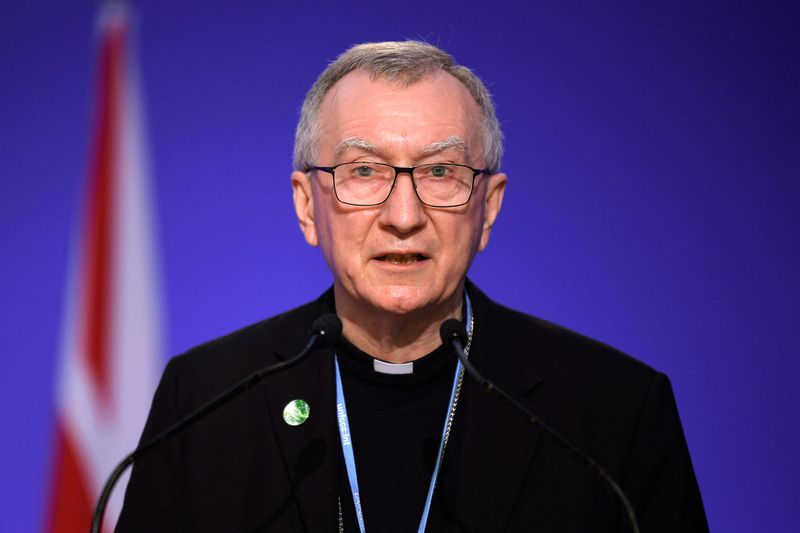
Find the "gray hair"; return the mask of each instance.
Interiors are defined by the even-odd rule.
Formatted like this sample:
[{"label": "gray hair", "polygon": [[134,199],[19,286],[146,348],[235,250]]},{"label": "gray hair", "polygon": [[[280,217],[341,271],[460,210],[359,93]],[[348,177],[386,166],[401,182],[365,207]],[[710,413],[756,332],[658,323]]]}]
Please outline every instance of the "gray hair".
[{"label": "gray hair", "polygon": [[452,56],[435,46],[420,41],[401,41],[397,42],[367,43],[356,45],[347,50],[325,69],[312,86],[305,98],[295,136],[294,157],[294,167],[298,170],[306,170],[311,166],[319,163],[315,160],[320,127],[320,108],[325,96],[336,83],[350,72],[361,69],[370,73],[373,79],[381,79],[405,87],[413,84],[438,71],[449,73],[464,85],[473,97],[481,112],[481,124],[486,168],[493,171],[499,168],[503,150],[501,129],[495,113],[491,95],[481,80],[467,67],[456,64]]}]

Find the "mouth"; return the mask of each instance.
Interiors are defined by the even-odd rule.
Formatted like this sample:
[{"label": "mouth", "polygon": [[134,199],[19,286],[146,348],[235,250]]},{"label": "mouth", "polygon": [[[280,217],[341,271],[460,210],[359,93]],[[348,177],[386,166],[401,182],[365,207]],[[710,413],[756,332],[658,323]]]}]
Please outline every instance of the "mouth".
[{"label": "mouth", "polygon": [[392,253],[376,257],[377,260],[396,265],[408,265],[423,261],[428,260],[428,257],[418,253],[399,254]]}]

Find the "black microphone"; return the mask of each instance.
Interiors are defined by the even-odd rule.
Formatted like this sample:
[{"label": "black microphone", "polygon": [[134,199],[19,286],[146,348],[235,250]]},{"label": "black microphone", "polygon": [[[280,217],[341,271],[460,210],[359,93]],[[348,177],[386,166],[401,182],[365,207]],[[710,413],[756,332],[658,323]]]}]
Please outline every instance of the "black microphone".
[{"label": "black microphone", "polygon": [[604,468],[557,431],[540,419],[528,409],[498,386],[483,376],[467,359],[464,352],[464,347],[468,338],[466,328],[459,320],[449,319],[441,325],[440,335],[444,344],[451,344],[454,348],[459,359],[469,375],[489,392],[498,395],[519,412],[531,424],[540,426],[575,457],[585,464],[587,468],[600,478],[606,481],[618,497],[626,511],[633,533],[639,533],[638,525],[633,508],[628,498],[622,489]]},{"label": "black microphone", "polygon": [[102,489],[92,520],[91,533],[97,533],[101,531],[103,518],[107,502],[118,479],[134,461],[151,452],[172,436],[181,432],[240,394],[258,383],[267,376],[296,364],[312,350],[328,347],[336,343],[343,332],[341,320],[334,313],[328,313],[315,320],[309,332],[310,337],[306,345],[295,357],[258,370],[196,409],[139,446],[132,452],[115,468]]}]

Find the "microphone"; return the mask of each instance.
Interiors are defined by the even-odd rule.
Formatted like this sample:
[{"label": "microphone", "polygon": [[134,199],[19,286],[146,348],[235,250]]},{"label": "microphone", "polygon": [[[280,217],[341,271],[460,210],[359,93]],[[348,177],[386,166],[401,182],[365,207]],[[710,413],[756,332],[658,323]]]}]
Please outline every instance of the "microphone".
[{"label": "microphone", "polygon": [[454,348],[459,359],[469,375],[489,392],[498,395],[515,409],[531,424],[540,426],[567,450],[574,457],[585,464],[587,468],[600,478],[606,481],[618,497],[626,511],[633,533],[639,533],[638,525],[632,505],[622,489],[605,469],[556,430],[540,419],[528,409],[498,386],[486,378],[469,362],[464,353],[464,347],[468,338],[465,326],[458,319],[449,319],[440,326],[440,335],[444,344],[451,344]]},{"label": "microphone", "polygon": [[150,453],[171,437],[189,427],[256,384],[267,376],[294,365],[313,350],[328,347],[336,343],[342,334],[342,322],[334,313],[328,313],[314,320],[309,332],[310,337],[304,348],[292,358],[258,370],[229,388],[208,402],[199,407],[139,446],[119,463],[107,480],[101,492],[92,520],[91,533],[101,532],[103,517],[107,503],[113,489],[119,478],[134,461]]}]

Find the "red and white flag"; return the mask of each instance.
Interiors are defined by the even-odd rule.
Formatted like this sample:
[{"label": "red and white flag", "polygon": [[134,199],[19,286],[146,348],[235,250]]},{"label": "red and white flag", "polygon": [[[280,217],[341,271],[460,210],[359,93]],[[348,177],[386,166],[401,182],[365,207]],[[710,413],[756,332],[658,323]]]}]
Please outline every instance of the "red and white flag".
[{"label": "red and white flag", "polygon": [[[90,525],[93,508],[106,477],[123,457],[137,445],[162,362],[161,323],[155,261],[154,231],[136,71],[130,46],[132,32],[129,12],[121,2],[108,2],[99,19],[99,58],[96,121],[89,174],[80,228],[72,243],[66,304],[64,313],[57,396],[55,453],[46,531],[86,533]],[[122,479],[108,505],[105,531],[111,531],[118,517],[127,478]]]}]

